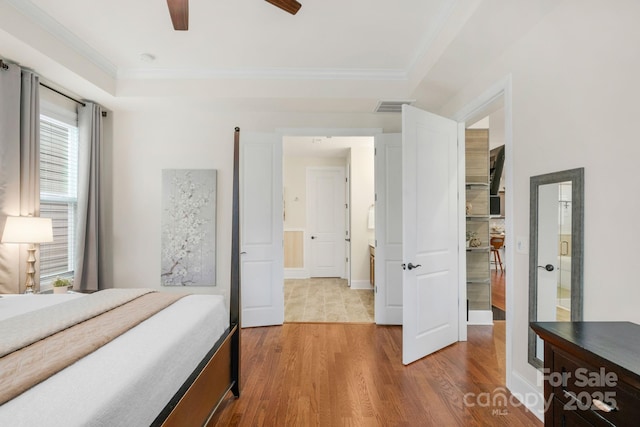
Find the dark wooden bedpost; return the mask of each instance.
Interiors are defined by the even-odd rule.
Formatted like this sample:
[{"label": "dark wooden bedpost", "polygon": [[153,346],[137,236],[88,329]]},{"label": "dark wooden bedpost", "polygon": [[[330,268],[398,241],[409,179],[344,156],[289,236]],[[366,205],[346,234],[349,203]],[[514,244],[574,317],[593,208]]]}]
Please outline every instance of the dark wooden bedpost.
[{"label": "dark wooden bedpost", "polygon": [[230,324],[231,328],[237,326],[236,333],[233,334],[231,344],[231,373],[234,384],[231,390],[236,397],[240,397],[240,317],[241,313],[240,296],[240,230],[239,181],[239,140],[240,128],[236,126],[234,136],[233,186],[232,230],[231,282],[230,297]]}]

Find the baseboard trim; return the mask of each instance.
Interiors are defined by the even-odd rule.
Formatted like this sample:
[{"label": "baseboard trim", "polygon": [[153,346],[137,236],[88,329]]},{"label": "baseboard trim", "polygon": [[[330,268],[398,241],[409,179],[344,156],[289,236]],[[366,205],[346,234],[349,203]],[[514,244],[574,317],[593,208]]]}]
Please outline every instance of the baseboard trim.
[{"label": "baseboard trim", "polygon": [[366,290],[371,290],[373,289],[369,281],[367,280],[351,280],[351,289]]},{"label": "baseboard trim", "polygon": [[512,370],[508,387],[513,396],[517,399],[539,419],[544,422],[545,404],[544,396],[540,389],[541,388],[534,387],[519,374]]},{"label": "baseboard trim", "polygon": [[467,325],[493,325],[493,312],[490,310],[470,310],[468,313],[468,318]]},{"label": "baseboard trim", "polygon": [[309,273],[306,268],[285,268],[284,271],[284,279],[308,279],[310,278]]}]

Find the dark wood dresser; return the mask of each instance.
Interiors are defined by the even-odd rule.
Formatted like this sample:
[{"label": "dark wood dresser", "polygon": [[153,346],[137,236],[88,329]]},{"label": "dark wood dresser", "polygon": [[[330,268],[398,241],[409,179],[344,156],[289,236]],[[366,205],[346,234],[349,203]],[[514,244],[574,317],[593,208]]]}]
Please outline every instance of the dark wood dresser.
[{"label": "dark wood dresser", "polygon": [[533,322],[530,327],[545,341],[544,352],[544,394],[547,407],[545,414],[545,426],[640,426],[640,326],[629,322]]}]

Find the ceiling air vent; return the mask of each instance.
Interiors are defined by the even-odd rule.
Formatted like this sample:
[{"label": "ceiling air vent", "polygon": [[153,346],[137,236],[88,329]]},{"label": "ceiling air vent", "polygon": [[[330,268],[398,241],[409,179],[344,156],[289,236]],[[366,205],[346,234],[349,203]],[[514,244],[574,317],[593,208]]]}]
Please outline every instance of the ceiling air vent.
[{"label": "ceiling air vent", "polygon": [[400,113],[402,109],[403,104],[411,105],[416,100],[397,100],[395,101],[379,101],[374,111],[380,113]]}]

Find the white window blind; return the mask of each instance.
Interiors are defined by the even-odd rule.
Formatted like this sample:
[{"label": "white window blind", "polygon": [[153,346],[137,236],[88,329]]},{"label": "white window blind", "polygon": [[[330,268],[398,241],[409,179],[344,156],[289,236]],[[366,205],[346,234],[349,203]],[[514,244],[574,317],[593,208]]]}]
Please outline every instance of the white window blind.
[{"label": "white window blind", "polygon": [[41,284],[46,284],[56,277],[72,277],[75,263],[75,235],[77,200],[78,155],[78,131],[77,127],[42,114],[40,118],[40,216],[52,218],[54,242],[40,245],[40,270]]}]

